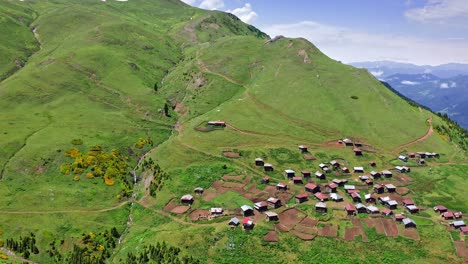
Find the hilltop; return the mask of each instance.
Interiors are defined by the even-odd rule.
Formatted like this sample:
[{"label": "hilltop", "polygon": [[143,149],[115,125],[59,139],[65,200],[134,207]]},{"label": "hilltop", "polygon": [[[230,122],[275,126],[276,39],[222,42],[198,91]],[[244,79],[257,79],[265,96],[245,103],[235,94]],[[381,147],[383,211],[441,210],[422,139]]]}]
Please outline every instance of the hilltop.
[{"label": "hilltop", "polygon": [[[266,262],[275,263],[320,261],[325,263],[368,262],[443,262],[462,263],[466,247],[463,236],[430,208],[441,203],[451,210],[468,213],[463,191],[466,187],[467,156],[463,137],[455,137],[453,124],[429,111],[406,101],[383,85],[368,72],[330,59],[306,39],[273,38],[229,14],[192,8],[176,0],[87,1],[42,0],[20,2],[11,0],[0,3],[2,33],[8,36],[0,41],[0,56],[9,59],[0,63],[0,92],[1,122],[6,125],[0,135],[1,197],[0,213],[2,238],[15,255],[41,262],[81,263],[85,262],[132,263],[167,261],[190,263]],[[294,196],[304,192],[306,181],[323,187],[334,178],[345,179],[360,190],[362,195],[373,193],[373,188],[357,178],[373,170],[382,171],[391,169],[395,177],[374,182],[395,185],[399,189],[391,197],[398,200],[412,199],[422,210],[413,217],[419,228],[408,231],[388,217],[346,216],[343,203],[352,203],[341,185],[337,190],[346,200],[340,203],[328,202],[328,213],[315,213],[313,194],[306,203],[296,203]],[[243,217],[239,207],[262,201],[276,195],[284,204],[276,210],[280,222],[267,222],[263,213],[255,210],[253,231],[245,232],[241,227],[231,228],[227,224],[232,217]],[[351,168],[362,165],[364,173],[331,171],[323,181],[313,176],[320,163],[328,163],[333,160]],[[311,171],[313,177],[295,185],[283,174],[286,169]],[[415,157],[403,162],[396,157],[419,151],[438,154],[421,165]],[[356,156],[353,149],[337,142],[345,138],[353,140],[362,151],[363,156]],[[276,169],[267,173],[253,162],[260,157]],[[287,192],[277,191],[275,185],[281,182],[291,185]],[[181,203],[181,197],[189,193],[194,199],[190,205]],[[211,217],[209,209],[223,207],[220,217]],[[410,166],[411,172],[396,172],[394,166]],[[308,153],[300,153],[297,145],[308,145]],[[21,239],[29,242],[23,247],[14,246]],[[196,187],[205,189],[201,195],[193,193]],[[270,177],[268,184],[260,183],[266,174]],[[220,126],[207,125],[220,119]]]}]

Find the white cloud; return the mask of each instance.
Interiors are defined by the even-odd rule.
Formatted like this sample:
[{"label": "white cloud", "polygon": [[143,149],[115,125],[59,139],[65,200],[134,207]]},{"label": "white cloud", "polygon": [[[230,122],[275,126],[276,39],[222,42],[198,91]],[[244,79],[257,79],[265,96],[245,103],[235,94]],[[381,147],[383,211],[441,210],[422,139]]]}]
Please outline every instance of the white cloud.
[{"label": "white cloud", "polygon": [[457,86],[456,82],[451,82],[451,83],[450,87],[453,88],[457,87]]},{"label": "white cloud", "polygon": [[416,85],[421,84],[419,82],[415,82],[406,80],[404,80],[400,82],[402,83],[400,84],[409,85]]},{"label": "white cloud", "polygon": [[378,77],[382,75],[383,75],[384,72],[381,70],[377,71],[370,71],[370,72],[373,76]]},{"label": "white cloud", "polygon": [[366,32],[353,30],[348,28],[324,24],[312,21],[302,21],[302,22],[290,24],[277,24],[259,28],[271,36],[282,35],[290,37],[303,37],[309,40],[316,45],[326,54],[332,58],[346,62],[387,60],[420,64],[436,65],[451,62],[468,63],[468,41],[455,41],[424,39],[409,36],[386,34],[373,34]]},{"label": "white cloud", "polygon": [[410,9],[405,12],[405,16],[409,19],[419,22],[435,22],[442,23],[449,19],[458,18],[463,17],[468,18],[468,4],[466,0],[427,0],[426,4],[423,7],[419,8]]},{"label": "white cloud", "polygon": [[440,84],[440,89],[448,89],[449,87],[448,83],[444,83],[446,82]]},{"label": "white cloud", "polygon": [[197,0],[180,0],[183,2],[189,5],[195,6],[194,5],[196,4]]},{"label": "white cloud", "polygon": [[204,0],[200,3],[199,7],[203,9],[212,10],[217,10],[224,7],[224,1],[222,0]]},{"label": "white cloud", "polygon": [[243,7],[234,9],[233,11],[229,10],[225,11],[235,15],[244,22],[250,24],[254,22],[258,17],[258,15],[255,11],[254,12],[250,3],[246,3]]}]

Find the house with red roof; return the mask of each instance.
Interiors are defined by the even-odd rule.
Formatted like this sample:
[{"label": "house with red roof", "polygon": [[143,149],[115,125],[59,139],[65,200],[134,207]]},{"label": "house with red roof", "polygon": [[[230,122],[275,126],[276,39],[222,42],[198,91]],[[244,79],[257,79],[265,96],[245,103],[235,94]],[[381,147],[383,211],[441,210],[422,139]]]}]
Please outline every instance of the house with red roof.
[{"label": "house with red roof", "polygon": [[441,205],[438,205],[433,208],[434,211],[439,213],[441,214],[447,212],[448,210],[445,206]]},{"label": "house with red roof", "polygon": [[336,183],[332,182],[327,184],[325,189],[327,189],[325,190],[331,193],[335,193],[337,191],[338,185]]},{"label": "house with red roof", "polygon": [[303,184],[303,178],[301,177],[293,177],[292,179],[294,184]]},{"label": "house with red roof", "polygon": [[314,194],[315,198],[322,202],[327,201],[328,201],[329,198],[328,195],[324,194],[320,192],[318,192]]},{"label": "house with red roof", "polygon": [[302,203],[307,201],[308,199],[308,194],[306,193],[301,193],[303,194],[299,194],[295,196],[296,202],[298,203]]},{"label": "house with red roof", "polygon": [[356,209],[354,205],[349,203],[345,205],[344,209],[347,213],[349,215],[355,215],[356,213]]},{"label": "house with red roof", "polygon": [[312,193],[320,192],[320,188],[317,184],[311,183],[309,183],[305,185],[305,191]]}]

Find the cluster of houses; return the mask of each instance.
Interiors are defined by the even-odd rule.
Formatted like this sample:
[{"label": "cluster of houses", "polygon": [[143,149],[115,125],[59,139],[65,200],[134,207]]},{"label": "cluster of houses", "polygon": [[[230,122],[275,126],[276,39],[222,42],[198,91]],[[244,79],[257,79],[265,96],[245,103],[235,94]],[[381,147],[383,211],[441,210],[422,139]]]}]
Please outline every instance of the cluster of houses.
[{"label": "cluster of houses", "polygon": [[428,158],[435,158],[439,157],[439,154],[438,153],[430,152],[415,152],[417,153],[411,152],[407,152],[406,155],[400,155],[399,154],[398,159],[404,162],[407,162],[411,157],[411,159],[415,159],[418,164],[425,164],[425,159]]},{"label": "cluster of houses", "polygon": [[462,212],[453,212],[448,210],[445,206],[441,205],[436,205],[438,206],[433,207],[433,210],[441,215],[441,217],[445,219],[446,220],[455,220],[450,222],[450,226],[452,226],[456,229],[459,229],[463,234],[468,235],[468,227],[463,220],[460,220],[463,216]]}]

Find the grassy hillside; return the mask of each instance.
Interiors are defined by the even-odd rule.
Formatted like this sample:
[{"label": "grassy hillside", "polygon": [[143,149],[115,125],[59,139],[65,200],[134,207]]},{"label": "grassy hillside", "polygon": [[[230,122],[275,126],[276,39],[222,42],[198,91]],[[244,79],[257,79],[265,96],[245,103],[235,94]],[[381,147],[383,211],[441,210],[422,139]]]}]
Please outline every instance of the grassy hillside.
[{"label": "grassy hillside", "polygon": [[[414,199],[424,207],[450,197],[447,206],[466,212],[466,202],[459,193],[466,179],[466,154],[442,135],[431,132],[430,116],[434,125],[445,125],[446,121],[399,98],[366,72],[331,60],[306,40],[281,38],[271,42],[266,34],[228,14],[196,9],[175,0],[132,0],[128,2],[87,0],[39,0],[22,2],[10,0],[0,2],[1,27],[0,56],[8,59],[0,61],[0,122],[4,124],[0,138],[0,190],[1,240],[16,239],[34,233],[39,252],[28,257],[42,263],[60,262],[71,263],[100,258],[116,264],[129,261],[128,253],[141,254],[144,245],[161,242],[181,249],[180,259],[192,256],[203,263],[225,263],[241,259],[247,263],[267,261],[275,263],[321,261],[326,262],[367,262],[366,254],[381,261],[418,262],[462,262],[455,253],[448,233],[432,213],[419,221],[430,224],[420,230],[421,240],[413,241],[402,236],[380,240],[389,251],[368,247],[368,243],[343,241],[345,227],[352,226],[351,221],[340,222],[344,210],[333,210],[328,216],[317,215],[310,208],[314,201],[298,207],[304,215],[339,228],[337,238],[316,237],[313,242],[303,242],[288,232],[279,234],[280,242],[271,244],[263,241],[261,236],[275,228],[261,218],[251,233],[226,227],[227,216],[209,221],[193,221],[190,215],[194,209],[205,210],[219,205],[233,213],[240,205],[258,199],[247,195],[269,188],[258,183],[264,172],[251,164],[254,158],[263,157],[278,169],[270,174],[273,183],[286,181],[281,171],[287,168],[317,170],[319,163],[336,159],[343,160],[348,166],[361,165],[370,172],[369,160],[375,160],[381,170],[399,164],[394,158],[399,152],[423,150],[440,153],[440,158],[416,169],[411,183],[401,183],[414,189]],[[212,199],[196,198],[189,212],[181,214],[170,213],[169,206],[199,185],[217,196]],[[355,157],[351,150],[336,145],[337,140],[345,137],[366,143],[365,157]],[[316,161],[305,160],[297,151],[298,144],[307,144]],[[211,185],[217,181],[232,187],[241,185],[218,196]],[[212,129],[205,126],[208,120],[226,120],[227,128]],[[366,225],[366,236],[378,239],[384,238]],[[241,154],[235,159],[223,156],[224,150]],[[343,252],[332,257],[330,250],[335,247],[343,248]],[[353,175],[342,176],[361,186]],[[429,193],[420,183],[426,184],[435,191]],[[318,257],[317,247],[328,253]],[[291,192],[298,193],[303,189],[297,185]],[[293,199],[287,201],[288,206],[296,207]],[[411,143],[427,133],[428,137]],[[429,165],[436,168],[428,175]],[[14,61],[22,61],[21,68]],[[404,248],[418,251],[414,254]]]}]

